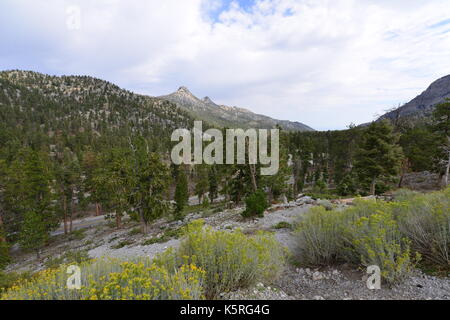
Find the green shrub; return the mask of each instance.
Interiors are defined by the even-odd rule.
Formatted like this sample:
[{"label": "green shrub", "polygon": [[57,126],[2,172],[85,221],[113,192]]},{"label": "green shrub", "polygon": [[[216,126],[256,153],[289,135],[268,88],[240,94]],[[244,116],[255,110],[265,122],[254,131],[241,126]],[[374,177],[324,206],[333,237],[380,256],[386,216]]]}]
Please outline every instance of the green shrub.
[{"label": "green shrub", "polygon": [[337,193],[342,196],[347,196],[356,194],[357,190],[357,177],[353,174],[348,174],[344,176],[344,177],[339,183],[337,186]]},{"label": "green shrub", "polygon": [[250,217],[257,216],[262,217],[264,213],[265,210],[269,207],[266,195],[263,191],[259,190],[257,190],[257,191],[250,195],[245,199],[246,207],[246,208],[242,214],[243,217]]},{"label": "green shrub", "polygon": [[130,231],[128,234],[131,236],[137,235],[142,233],[142,231],[140,227],[136,227],[131,230]]},{"label": "green shrub", "polygon": [[84,229],[77,229],[79,230],[74,230],[70,233],[67,236],[68,240],[72,241],[73,240],[82,240],[86,236],[85,233],[86,230]]},{"label": "green shrub", "polygon": [[331,211],[333,209],[333,205],[330,201],[325,199],[326,200],[322,200],[322,199],[317,201],[317,204],[325,208],[326,210]]},{"label": "green shrub", "polygon": [[121,241],[117,244],[111,247],[111,248],[115,249],[119,249],[124,247],[127,246],[128,246],[134,243],[132,240],[123,240]]},{"label": "green shrub", "polygon": [[378,201],[370,201],[356,200],[354,206],[342,211],[328,211],[321,207],[312,208],[298,224],[296,231],[299,257],[304,264],[313,265],[324,265],[345,262],[363,266],[376,265],[380,267],[383,279],[390,284],[398,282],[410,274],[416,261],[412,257],[408,239],[401,234],[393,212],[399,207],[397,203],[386,203]]},{"label": "green shrub", "polygon": [[[6,265],[10,263],[11,259],[10,258],[9,251],[9,247],[6,242],[0,241],[0,270],[7,266]],[[1,237],[1,233],[0,235]]]},{"label": "green shrub", "polygon": [[396,210],[401,233],[409,239],[414,250],[420,253],[427,262],[446,268],[450,268],[450,188],[444,191],[411,197],[409,201],[402,203]]},{"label": "green shrub", "polygon": [[58,269],[54,270],[50,269],[41,272],[31,279],[17,283],[7,290],[0,298],[4,300],[87,300],[159,300],[202,299],[202,279],[205,272],[193,265],[184,265],[177,269],[169,271],[163,267],[155,265],[148,259],[134,262],[125,262],[118,260],[100,260],[93,263],[82,263],[81,268],[81,282],[82,286],[80,290],[68,289],[66,285],[68,276],[66,272],[67,266],[63,265]]},{"label": "green shrub", "polygon": [[76,250],[72,251],[66,251],[65,253],[58,257],[51,257],[46,260],[44,264],[46,268],[55,269],[59,267],[60,265],[65,264],[80,264],[82,263],[90,260],[87,250]]},{"label": "green shrub", "polygon": [[202,203],[202,207],[205,209],[209,208],[210,206],[210,201],[208,197],[203,197]]},{"label": "green shrub", "polygon": [[407,189],[399,189],[394,192],[393,193],[393,197],[395,201],[402,202],[410,200],[419,195],[421,194],[417,192]]},{"label": "green shrub", "polygon": [[72,263],[80,264],[82,263],[90,260],[89,254],[88,254],[87,250],[71,250],[73,251],[68,251],[64,253],[64,260],[66,264],[74,264]]},{"label": "green shrub", "polygon": [[226,208],[222,205],[220,206],[219,206],[215,208],[214,208],[212,212],[215,213],[219,213],[224,211],[225,209]]},{"label": "green shrub", "polygon": [[147,245],[151,245],[157,243],[163,243],[168,241],[174,238],[177,239],[182,234],[182,230],[179,228],[175,228],[177,229],[170,229],[165,231],[164,234],[158,237],[154,237],[147,239],[142,242],[142,245],[146,246]]},{"label": "green shrub", "polygon": [[64,257],[62,256],[58,256],[60,257],[50,257],[45,260],[44,264],[46,268],[53,269],[57,268],[64,263]]},{"label": "green shrub", "polygon": [[273,226],[274,229],[291,229],[292,227],[293,226],[289,223],[285,221],[282,221]]},{"label": "green shrub", "polygon": [[285,260],[286,252],[271,234],[261,232],[252,237],[247,237],[239,230],[231,232],[225,231],[214,231],[211,227],[203,227],[203,222],[199,219],[186,227],[185,238],[178,249],[171,249],[158,257],[157,262],[169,269],[176,268],[183,264],[193,264],[206,271],[204,282],[204,291],[207,298],[213,299],[219,297],[220,293],[227,292],[253,285],[259,282],[269,282],[277,278],[282,270]]},{"label": "green shrub", "polygon": [[313,207],[297,225],[296,232],[299,259],[305,264],[310,265],[323,265],[335,263],[341,259],[343,242],[342,231],[342,215],[338,212],[327,211],[324,207]]},{"label": "green shrub", "polygon": [[162,243],[166,241],[162,241],[162,238],[154,237],[147,239],[142,242],[141,244],[142,246],[146,246],[151,245],[157,243]]},{"label": "green shrub", "polygon": [[32,275],[28,272],[20,273],[12,272],[8,273],[0,271],[0,294],[7,289],[11,287],[16,283],[20,281],[23,281],[27,279],[31,279]]}]

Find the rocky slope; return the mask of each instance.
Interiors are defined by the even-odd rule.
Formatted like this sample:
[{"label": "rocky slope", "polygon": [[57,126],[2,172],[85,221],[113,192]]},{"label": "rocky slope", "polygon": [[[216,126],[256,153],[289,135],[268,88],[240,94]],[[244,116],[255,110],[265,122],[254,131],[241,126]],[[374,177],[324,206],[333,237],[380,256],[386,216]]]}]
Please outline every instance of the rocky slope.
[{"label": "rocky slope", "polygon": [[158,97],[172,102],[182,109],[186,110],[190,114],[196,119],[202,120],[221,127],[259,128],[274,128],[277,124],[286,130],[301,131],[313,131],[313,129],[304,124],[297,122],[293,122],[285,120],[277,120],[264,115],[256,114],[246,109],[237,107],[231,107],[223,105],[219,105],[215,103],[208,97],[200,99],[195,96],[185,87],[180,87],[177,91],[171,94]]},{"label": "rocky slope", "polygon": [[445,98],[450,98],[450,74],[433,82],[426,90],[409,102],[395,110],[389,112],[380,117],[379,120],[385,119],[389,119],[394,121],[399,118],[407,118],[418,119],[425,118],[430,116],[436,104],[443,102]]}]

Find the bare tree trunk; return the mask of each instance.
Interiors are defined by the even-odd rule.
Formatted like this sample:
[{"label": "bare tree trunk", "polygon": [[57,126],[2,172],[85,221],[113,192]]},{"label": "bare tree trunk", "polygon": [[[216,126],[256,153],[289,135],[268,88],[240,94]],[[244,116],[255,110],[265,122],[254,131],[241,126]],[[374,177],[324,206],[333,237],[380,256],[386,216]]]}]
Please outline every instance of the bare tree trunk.
[{"label": "bare tree trunk", "polygon": [[256,193],[257,190],[256,173],[256,166],[253,164],[249,164],[250,171],[251,175],[251,177],[253,188]]},{"label": "bare tree trunk", "polygon": [[100,214],[100,207],[99,203],[95,203],[96,210],[96,214],[94,215],[99,216]]},{"label": "bare tree trunk", "polygon": [[145,222],[143,222],[141,226],[142,233],[144,234],[148,234],[149,230],[149,227],[147,223]]},{"label": "bare tree trunk", "polygon": [[64,195],[63,203],[64,219],[64,234],[67,234],[68,232],[67,210],[67,200],[65,196]]},{"label": "bare tree trunk", "polygon": [[121,216],[121,214],[116,212],[116,225],[117,229],[120,229],[122,225]]},{"label": "bare tree trunk", "polygon": [[4,226],[2,215],[2,210],[0,207],[0,243],[5,243],[6,241],[6,239],[3,233],[2,234],[3,228],[3,224]]},{"label": "bare tree trunk", "polygon": [[143,213],[139,212],[140,221],[141,227],[141,231],[143,234],[147,234],[148,232],[148,225],[144,218]]},{"label": "bare tree trunk", "polygon": [[69,232],[72,233],[73,229],[73,215],[74,209],[73,198],[71,201],[71,208],[69,217],[70,221],[69,226]]},{"label": "bare tree trunk", "polygon": [[375,195],[376,187],[376,178],[373,178],[371,184],[370,191],[371,195]]},{"label": "bare tree trunk", "polygon": [[450,149],[448,152],[448,159],[447,161],[445,173],[443,177],[443,187],[447,187],[449,183],[450,164]]},{"label": "bare tree trunk", "polygon": [[408,171],[409,167],[409,163],[408,159],[407,159],[402,162],[401,171],[401,176],[398,184],[398,188],[401,188],[404,178],[405,175]]}]

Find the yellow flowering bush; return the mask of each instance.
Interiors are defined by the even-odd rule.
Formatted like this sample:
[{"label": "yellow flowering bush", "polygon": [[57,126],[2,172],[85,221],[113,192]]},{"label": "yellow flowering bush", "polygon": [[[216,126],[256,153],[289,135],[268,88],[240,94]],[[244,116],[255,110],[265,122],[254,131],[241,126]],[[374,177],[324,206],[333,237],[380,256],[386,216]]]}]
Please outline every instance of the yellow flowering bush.
[{"label": "yellow flowering bush", "polygon": [[366,267],[373,265],[379,266],[381,270],[381,276],[390,284],[399,282],[406,277],[411,274],[414,267],[414,262],[410,253],[409,241],[400,234],[397,223],[390,212],[382,211],[379,210],[367,217],[361,217],[349,225],[344,236],[351,247],[352,252],[358,257],[359,263]]},{"label": "yellow flowering bush", "polygon": [[139,262],[127,262],[112,260],[101,260],[80,265],[81,269],[81,289],[67,289],[67,282],[68,277],[65,265],[57,269],[50,269],[42,271],[30,280],[24,280],[11,287],[1,296],[2,300],[119,300],[137,300],[202,299],[202,280],[205,272],[194,265],[183,265],[176,270],[170,271],[145,259]]},{"label": "yellow flowering bush", "polygon": [[220,293],[227,292],[252,285],[258,282],[271,282],[281,273],[286,257],[286,252],[272,234],[260,232],[251,237],[245,235],[239,230],[231,232],[227,231],[217,231],[203,225],[203,221],[199,220],[188,225],[185,231],[185,237],[178,249],[168,251],[157,259],[157,263],[164,266],[168,269],[176,268],[183,264],[193,264],[205,270],[204,287],[205,296],[210,299],[218,298]]}]

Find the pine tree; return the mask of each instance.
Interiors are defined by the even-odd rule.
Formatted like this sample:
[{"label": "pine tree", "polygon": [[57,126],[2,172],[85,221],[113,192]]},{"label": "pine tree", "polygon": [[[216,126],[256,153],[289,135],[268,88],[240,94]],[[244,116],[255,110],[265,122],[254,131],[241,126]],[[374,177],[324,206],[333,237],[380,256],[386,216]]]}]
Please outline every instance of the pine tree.
[{"label": "pine tree", "polygon": [[158,153],[150,152],[150,148],[148,142],[144,138],[140,137],[132,141],[130,138],[129,145],[131,149],[131,154],[128,159],[126,172],[127,176],[127,183],[129,192],[127,194],[130,207],[136,209],[143,233],[148,233],[149,229],[149,224],[153,221],[161,217],[168,210],[168,203],[165,198],[170,179],[169,167],[161,161]]},{"label": "pine tree", "polygon": [[55,198],[52,189],[54,189],[52,173],[50,169],[49,160],[46,155],[40,153],[29,149],[23,149],[17,158],[11,165],[8,170],[8,178],[5,185],[5,191],[4,196],[7,209],[13,215],[11,220],[13,223],[12,232],[18,232],[19,239],[22,246],[27,249],[33,249],[39,254],[39,248],[43,246],[48,238],[50,232],[58,226],[59,220],[54,203]]},{"label": "pine tree", "polygon": [[10,261],[9,249],[9,245],[6,239],[6,234],[4,228],[2,215],[3,215],[1,204],[1,201],[0,204],[0,270],[7,265]]},{"label": "pine tree", "polygon": [[195,181],[196,179],[195,189],[195,193],[197,196],[199,200],[199,204],[202,203],[203,195],[207,192],[208,188],[208,175],[207,168],[203,165],[199,165],[197,166],[196,167],[196,174]]},{"label": "pine tree", "polygon": [[433,164],[437,149],[438,139],[437,135],[427,126],[414,126],[414,127],[406,129],[400,138],[399,142],[402,147],[404,154],[407,159],[407,164],[413,172],[429,171],[433,170]]},{"label": "pine tree", "polygon": [[226,184],[224,190],[230,201],[234,202],[236,204],[240,203],[243,199],[243,198],[252,193],[253,187],[251,181],[249,165],[230,165],[226,173],[227,177]]},{"label": "pine tree", "polygon": [[78,203],[82,200],[83,188],[81,168],[77,158],[70,150],[67,149],[58,157],[55,171],[56,171],[57,180],[60,202],[60,206],[62,210],[63,216],[64,230],[65,234],[72,232],[72,226],[75,207],[75,199]]},{"label": "pine tree", "polygon": [[91,197],[93,199],[111,213],[111,217],[115,218],[117,228],[121,228],[122,216],[124,212],[132,210],[129,200],[128,194],[130,191],[130,177],[131,173],[130,164],[128,159],[129,155],[126,150],[118,148],[114,148],[102,156],[101,163],[95,171],[94,171],[91,183],[91,189],[93,193]]},{"label": "pine tree", "polygon": [[33,211],[29,211],[25,213],[25,214],[21,229],[20,235],[19,242],[22,248],[35,251],[39,260],[40,258],[40,252],[41,248],[45,245],[49,237],[49,234],[46,221],[44,220],[43,216]]},{"label": "pine tree", "polygon": [[280,134],[279,165],[278,171],[276,174],[267,176],[260,177],[258,174],[259,170],[260,169],[256,170],[256,180],[262,180],[262,185],[267,187],[269,191],[269,202],[274,199],[278,199],[282,194],[286,195],[288,188],[287,182],[290,176],[293,172],[293,168],[289,167],[288,162],[289,157],[288,152],[286,146],[287,146],[286,137],[284,134]]},{"label": "pine tree", "polygon": [[10,262],[9,247],[6,236],[6,233],[3,216],[4,216],[4,205],[3,196],[4,184],[4,180],[6,173],[6,169],[4,161],[0,160],[0,271],[4,267]]},{"label": "pine tree", "polygon": [[178,173],[177,176],[177,180],[174,198],[175,202],[175,213],[178,218],[181,218],[183,210],[188,203],[189,196],[188,189],[188,183],[185,171],[182,167],[179,167]]},{"label": "pine tree", "polygon": [[377,182],[380,177],[384,176],[388,177],[397,174],[399,169],[400,163],[402,157],[401,148],[397,145],[396,145],[398,138],[393,132],[393,128],[388,121],[382,121],[380,122],[373,122],[366,130],[363,135],[356,157],[355,169],[361,179],[370,183],[370,193],[374,195]]},{"label": "pine tree", "polygon": [[98,155],[90,148],[83,153],[82,162],[83,171],[86,177],[85,180],[86,191],[90,193],[90,200],[95,204],[96,212],[96,216],[101,215],[101,211],[100,200],[102,199],[95,197],[99,194],[96,193],[94,180],[96,170],[97,170],[100,164]]},{"label": "pine tree", "polygon": [[218,171],[215,165],[211,166],[208,172],[209,195],[209,197],[212,204],[214,201],[218,196],[218,187],[219,189],[218,182]]}]

